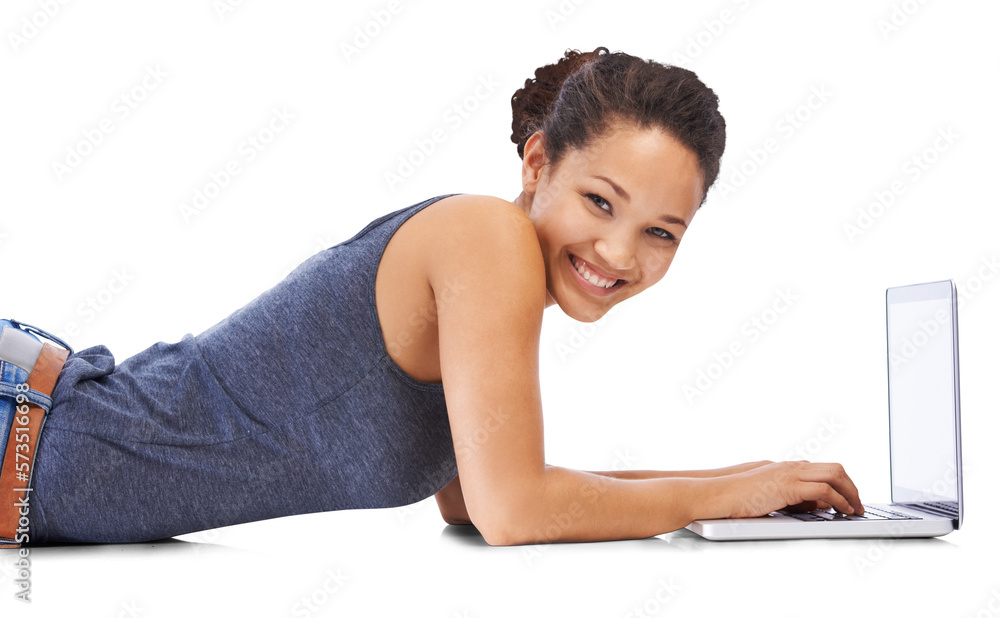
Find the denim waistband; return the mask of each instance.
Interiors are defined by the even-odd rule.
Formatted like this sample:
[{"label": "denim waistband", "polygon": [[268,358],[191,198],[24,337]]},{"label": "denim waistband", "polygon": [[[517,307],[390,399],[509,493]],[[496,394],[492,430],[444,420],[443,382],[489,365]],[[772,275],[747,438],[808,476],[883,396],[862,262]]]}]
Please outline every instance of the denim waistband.
[{"label": "denim waistband", "polygon": [[61,339],[50,333],[37,327],[12,319],[0,320],[0,325],[6,323],[15,328],[25,332],[43,337],[59,345],[69,351],[70,355],[74,353],[73,348]]},{"label": "denim waistband", "polygon": [[[29,389],[24,392],[19,392],[16,387],[27,382],[29,375],[27,371],[18,365],[4,361],[0,361],[0,461],[7,449],[7,444],[14,425],[14,419],[19,405],[23,405],[26,400],[42,408],[47,415],[52,405],[52,399],[48,396],[33,389]],[[22,396],[21,403],[18,402],[18,395]]]},{"label": "denim waistband", "polygon": [[39,329],[11,320],[0,320],[0,461],[2,461],[10,435],[17,407],[27,402],[42,408],[46,413],[52,408],[52,397],[34,389],[24,390],[23,386],[19,389],[19,385],[26,384],[43,345],[41,341],[26,330],[29,328],[56,342],[60,340]]},{"label": "denim waistband", "polygon": [[[27,382],[29,374],[25,369],[12,363],[0,360],[0,397],[9,397],[12,401],[16,400],[17,395],[23,395],[29,402],[42,408],[47,412],[51,409],[52,403],[51,397],[33,389],[26,391],[19,391],[16,386]],[[0,414],[4,408],[0,406]]]}]

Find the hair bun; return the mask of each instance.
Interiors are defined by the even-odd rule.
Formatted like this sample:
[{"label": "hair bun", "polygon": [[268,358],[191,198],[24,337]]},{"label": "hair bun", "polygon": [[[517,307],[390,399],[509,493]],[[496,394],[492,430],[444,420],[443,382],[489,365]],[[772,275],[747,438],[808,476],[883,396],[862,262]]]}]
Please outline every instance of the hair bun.
[{"label": "hair bun", "polygon": [[581,52],[577,50],[567,49],[563,56],[557,62],[537,68],[534,73],[535,77],[526,79],[523,87],[515,91],[511,98],[513,116],[511,141],[516,144],[519,156],[523,158],[524,146],[529,137],[541,127],[546,117],[551,110],[567,77],[574,73],[585,64],[600,55],[609,51],[607,47],[598,47],[592,52]]}]

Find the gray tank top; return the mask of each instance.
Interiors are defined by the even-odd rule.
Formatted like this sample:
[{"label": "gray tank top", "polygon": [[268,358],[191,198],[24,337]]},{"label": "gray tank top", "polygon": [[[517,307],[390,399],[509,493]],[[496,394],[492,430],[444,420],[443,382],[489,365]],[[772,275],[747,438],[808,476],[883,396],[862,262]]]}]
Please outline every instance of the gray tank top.
[{"label": "gray tank top", "polygon": [[330,510],[394,507],[413,503],[433,495],[458,474],[442,384],[419,381],[407,375],[387,353],[376,310],[374,282],[381,257],[393,233],[416,212],[449,195],[442,195],[378,217],[349,239],[309,257],[280,282],[205,331],[173,343],[159,342],[117,364],[105,345],[79,351],[68,359],[53,393],[53,405],[40,440],[35,467],[34,538],[40,541],[139,541],[275,517]]},{"label": "gray tank top", "polygon": [[[387,353],[375,306],[375,276],[384,250],[395,231],[414,214],[446,196],[439,196],[379,217],[349,239],[308,258],[284,280],[194,339],[223,392],[264,427],[294,427],[296,420],[315,415],[327,417],[332,422],[307,440],[325,440],[338,480],[329,489],[339,494],[331,504],[341,508],[393,507],[419,501],[435,493],[457,474],[454,452],[442,384],[418,381],[405,373]],[[248,362],[268,369],[264,372],[247,371]]]}]

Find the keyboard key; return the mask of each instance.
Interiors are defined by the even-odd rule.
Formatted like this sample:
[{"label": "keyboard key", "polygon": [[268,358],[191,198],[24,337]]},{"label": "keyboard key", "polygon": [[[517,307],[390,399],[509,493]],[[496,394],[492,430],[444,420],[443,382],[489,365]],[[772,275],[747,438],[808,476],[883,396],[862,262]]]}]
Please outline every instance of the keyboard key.
[{"label": "keyboard key", "polygon": [[892,510],[872,507],[864,505],[865,510],[864,514],[847,514],[838,512],[833,509],[824,510],[820,509],[803,512],[791,512],[783,510],[777,510],[780,514],[803,521],[853,521],[900,520],[912,520],[921,518],[911,516]]},{"label": "keyboard key", "polygon": [[865,504],[865,513],[866,515],[870,513],[876,518],[895,520],[903,520],[920,519],[917,517],[912,517],[902,513],[892,510],[866,506]]}]

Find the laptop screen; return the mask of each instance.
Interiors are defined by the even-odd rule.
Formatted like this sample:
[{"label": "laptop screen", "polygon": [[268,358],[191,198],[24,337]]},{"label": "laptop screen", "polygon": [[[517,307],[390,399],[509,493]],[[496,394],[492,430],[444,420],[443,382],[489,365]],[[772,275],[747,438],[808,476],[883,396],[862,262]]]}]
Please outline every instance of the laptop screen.
[{"label": "laptop screen", "polygon": [[892,502],[905,504],[944,503],[936,506],[953,509],[958,518],[960,450],[958,431],[958,360],[955,292],[952,281],[931,283],[887,289],[887,338],[889,389],[891,482]]}]

